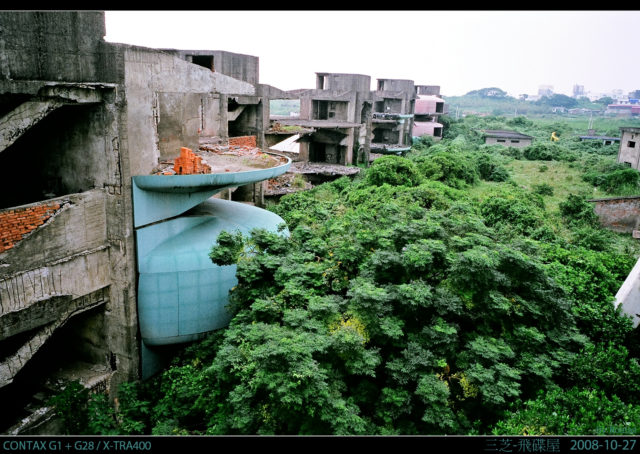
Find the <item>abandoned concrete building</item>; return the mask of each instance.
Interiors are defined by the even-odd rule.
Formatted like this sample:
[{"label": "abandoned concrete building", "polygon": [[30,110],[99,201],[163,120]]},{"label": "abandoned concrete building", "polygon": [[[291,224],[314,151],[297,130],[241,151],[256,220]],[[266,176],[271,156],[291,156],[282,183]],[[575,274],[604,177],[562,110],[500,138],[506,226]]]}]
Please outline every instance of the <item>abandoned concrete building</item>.
[{"label": "abandoned concrete building", "polygon": [[[1,12],[0,163],[17,171],[0,182],[0,380],[0,397],[3,403],[0,433],[48,433],[47,416],[40,413],[45,398],[61,383],[75,378],[94,391],[116,393],[119,383],[140,378],[156,344],[178,342],[218,327],[223,318],[201,312],[205,293],[190,294],[195,282],[212,276],[211,262],[194,275],[162,261],[157,250],[183,251],[169,235],[176,231],[191,235],[197,225],[209,225],[216,216],[238,223],[234,216],[243,216],[242,229],[254,224],[274,229],[279,220],[252,206],[208,197],[239,186],[251,186],[287,170],[286,160],[255,172],[187,175],[153,175],[158,166],[177,157],[184,146],[197,151],[205,139],[225,145],[248,141],[259,148],[264,141],[264,124],[268,122],[268,94],[279,90],[258,83],[258,58],[216,51],[169,51],[104,42],[105,20],[103,12],[48,11]],[[139,307],[144,296],[154,291],[196,302],[188,318],[175,319],[176,305]],[[145,317],[150,324],[169,323],[164,340],[145,346],[145,331],[140,324]],[[159,263],[172,269],[177,280],[163,280]],[[155,267],[156,274],[148,274],[144,267]],[[237,179],[239,173],[251,176]]]},{"label": "abandoned concrete building", "polygon": [[[316,88],[286,92],[259,82],[259,57],[217,50],[157,49],[105,42],[105,16],[100,11],[0,11],[0,163],[17,172],[0,182],[0,394],[5,410],[0,418],[0,432],[16,434],[56,433],[55,421],[45,403],[48,396],[73,379],[96,392],[105,392],[115,397],[120,383],[150,376],[162,365],[163,357],[175,345],[197,339],[205,333],[225,326],[229,319],[223,308],[235,279],[235,267],[215,267],[206,255],[217,234],[227,226],[246,232],[255,226],[275,230],[283,219],[258,207],[264,206],[264,184],[286,174],[294,160],[304,164],[320,164],[331,169],[299,170],[313,174],[329,172],[332,177],[360,171],[353,164],[370,162],[372,149],[394,151],[410,147],[416,91],[412,80],[378,79],[377,90],[372,90],[369,75],[316,72]],[[270,99],[300,99],[300,117],[277,121],[280,130],[270,118]],[[276,157],[262,152],[288,136],[298,148]],[[240,166],[232,156],[260,161]],[[216,169],[214,155],[225,164]]]},{"label": "abandoned concrete building", "polygon": [[374,108],[371,121],[372,137],[370,147],[371,153],[394,154],[406,152],[412,147],[412,134],[414,126],[415,89],[413,80],[389,79],[377,79],[377,89],[373,94]]},{"label": "abandoned concrete building", "polygon": [[605,146],[614,144],[621,141],[619,137],[615,137],[599,135],[590,134],[588,135],[579,136],[579,141],[586,141],[601,142],[601,144]]},{"label": "abandoned concrete building", "polygon": [[618,163],[623,163],[635,169],[640,170],[640,128],[634,127],[620,127],[621,132],[620,143],[617,160]]},{"label": "abandoned concrete building", "polygon": [[522,148],[531,145],[534,138],[516,131],[506,130],[485,130],[481,132],[485,138],[485,143],[491,145],[496,144],[509,147]]},{"label": "abandoned concrete building", "polygon": [[296,118],[277,120],[282,126],[296,126],[309,129],[296,140],[299,144],[299,160],[305,162],[320,162],[330,164],[348,165],[363,162],[364,156],[369,154],[372,105],[370,85],[371,81],[370,76],[355,74],[327,73],[316,73],[316,88],[289,92],[291,96],[297,96],[300,100],[300,116]]},{"label": "abandoned concrete building", "polygon": [[444,99],[440,95],[440,87],[428,85],[416,85],[416,94],[417,98],[415,102],[414,123],[412,135],[415,139],[425,135],[433,137],[437,141],[442,138],[443,130],[443,125],[438,122],[439,116],[444,115],[446,111]]}]

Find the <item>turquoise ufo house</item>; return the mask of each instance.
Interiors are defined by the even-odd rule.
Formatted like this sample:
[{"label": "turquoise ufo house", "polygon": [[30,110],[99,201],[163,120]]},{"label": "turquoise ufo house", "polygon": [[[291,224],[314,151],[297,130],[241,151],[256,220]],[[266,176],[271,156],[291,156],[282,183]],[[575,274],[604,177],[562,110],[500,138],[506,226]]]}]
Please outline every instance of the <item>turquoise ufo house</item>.
[{"label": "turquoise ufo house", "polygon": [[185,175],[146,175],[133,177],[133,206],[137,248],[138,288],[138,316],[142,348],[142,378],[148,378],[161,368],[169,346],[197,340],[209,332],[228,326],[230,315],[227,309],[229,290],[237,284],[235,265],[217,266],[207,256],[221,231],[249,233],[254,227],[277,231],[284,219],[269,211],[246,204],[211,197],[224,189],[261,181],[279,176],[287,171],[291,163],[291,159],[280,157],[283,163],[275,167],[237,172]]}]

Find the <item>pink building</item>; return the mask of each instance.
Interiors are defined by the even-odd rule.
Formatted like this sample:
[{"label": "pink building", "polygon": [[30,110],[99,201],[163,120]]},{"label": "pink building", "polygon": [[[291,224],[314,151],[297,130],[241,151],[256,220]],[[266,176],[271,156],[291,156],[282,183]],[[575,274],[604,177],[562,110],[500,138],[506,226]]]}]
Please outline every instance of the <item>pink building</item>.
[{"label": "pink building", "polygon": [[443,124],[437,122],[439,116],[445,113],[444,108],[444,100],[436,95],[418,95],[415,102],[414,125],[412,133],[413,137],[420,137],[424,135],[428,135],[432,136],[439,141],[442,137]]}]

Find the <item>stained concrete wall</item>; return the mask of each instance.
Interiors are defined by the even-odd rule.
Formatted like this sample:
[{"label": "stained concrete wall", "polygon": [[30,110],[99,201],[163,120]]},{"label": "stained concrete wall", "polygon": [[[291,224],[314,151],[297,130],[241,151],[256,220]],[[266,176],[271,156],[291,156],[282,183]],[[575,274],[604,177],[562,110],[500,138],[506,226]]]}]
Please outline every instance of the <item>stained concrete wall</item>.
[{"label": "stained concrete wall", "polygon": [[371,77],[366,75],[354,74],[332,73],[316,73],[318,77],[324,77],[326,84],[321,87],[317,85],[316,88],[319,89],[330,90],[339,92],[344,91],[370,92],[371,88]]},{"label": "stained concrete wall", "polygon": [[595,202],[594,211],[598,216],[602,226],[618,232],[630,233],[637,229],[640,219],[640,197],[636,196],[626,197],[599,199],[593,199],[589,202]]},{"label": "stained concrete wall", "polygon": [[[507,138],[505,139],[501,139],[493,137],[488,137],[485,139],[485,143],[490,145],[497,144],[510,147],[521,148],[531,145],[532,141],[531,139],[511,139]],[[501,142],[498,140],[504,140]],[[516,142],[513,141],[516,140]]]},{"label": "stained concrete wall", "polygon": [[226,101],[216,94],[255,95],[256,89],[250,84],[190,63],[177,56],[151,49],[137,46],[120,45],[124,50],[125,81],[128,109],[127,114],[129,147],[137,152],[131,154],[132,175],[148,174],[162,160],[177,157],[181,146],[197,149],[200,134],[226,136]]},{"label": "stained concrete wall", "polygon": [[20,12],[2,11],[0,15],[0,46],[2,57],[0,61],[0,75],[2,79],[21,80],[79,81],[89,82],[112,82],[108,76],[114,76],[104,71],[108,64],[103,53],[103,38],[106,31],[103,12],[95,11],[76,12],[72,11],[24,11]]},{"label": "stained concrete wall", "polygon": [[432,85],[416,85],[416,94],[419,95],[432,95],[439,96],[440,94],[440,86]]},{"label": "stained concrete wall", "polygon": [[[0,385],[11,382],[13,378],[47,340],[52,333],[75,313],[106,302],[109,292],[105,290],[112,284],[110,254],[107,237],[106,191],[96,190],[53,200],[62,207],[45,223],[0,256],[3,265],[0,269],[0,323],[4,327],[2,339],[43,326],[35,336],[13,354],[3,359],[0,367],[2,374]],[[116,337],[100,347],[105,355],[119,349],[114,345],[121,336]],[[98,301],[85,296],[101,291],[105,293]],[[125,343],[118,353],[131,349]],[[116,334],[120,328],[117,324],[110,334]]]},{"label": "stained concrete wall", "polygon": [[[6,208],[24,203],[45,204],[53,200],[60,201],[63,207],[49,219],[0,255],[0,318],[12,327],[2,346],[15,345],[25,331],[37,330],[34,336],[5,358],[3,371],[12,374],[31,361],[33,354],[75,314],[94,306],[100,309],[89,317],[88,325],[100,331],[91,334],[105,341],[94,345],[87,334],[72,341],[91,350],[91,356],[113,371],[111,389],[116,392],[118,383],[137,379],[139,366],[135,288],[135,247],[132,236],[129,151],[127,140],[127,101],[124,85],[124,61],[122,49],[104,42],[104,14],[100,12],[1,12],[0,17],[0,111],[7,113],[23,102],[45,95],[54,98],[68,89],[50,85],[55,81],[63,81],[101,92],[99,97],[80,100],[88,104],[61,107],[37,122],[1,153],[0,161],[18,177],[19,184],[2,188]],[[27,201],[9,193],[29,194]],[[60,190],[67,195],[51,199]],[[13,377],[3,377],[4,384]]]},{"label": "stained concrete wall", "polygon": [[160,49],[164,52],[177,56],[182,59],[189,62],[193,62],[193,56],[209,56],[213,57],[213,71],[254,85],[259,84],[259,57],[231,52],[216,50],[195,50],[173,49]]},{"label": "stained concrete wall", "polygon": [[628,163],[632,168],[640,170],[640,128],[621,128],[621,136],[618,155],[617,162],[622,163]]}]

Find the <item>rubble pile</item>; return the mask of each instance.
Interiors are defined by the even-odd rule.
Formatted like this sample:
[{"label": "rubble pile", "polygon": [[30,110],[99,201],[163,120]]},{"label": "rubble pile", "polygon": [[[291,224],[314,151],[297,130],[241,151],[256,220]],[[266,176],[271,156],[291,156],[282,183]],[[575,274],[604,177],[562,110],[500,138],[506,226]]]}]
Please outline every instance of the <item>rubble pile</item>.
[{"label": "rubble pile", "polygon": [[265,195],[278,195],[285,194],[312,189],[313,185],[308,181],[304,179],[301,175],[290,173],[286,173],[278,177],[267,180],[265,184]]}]

